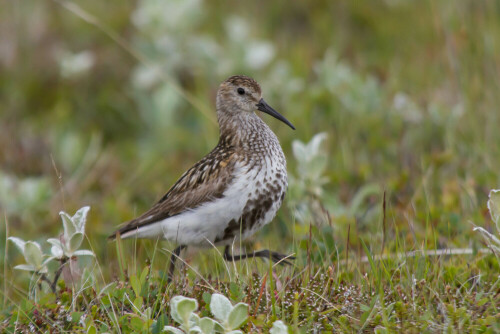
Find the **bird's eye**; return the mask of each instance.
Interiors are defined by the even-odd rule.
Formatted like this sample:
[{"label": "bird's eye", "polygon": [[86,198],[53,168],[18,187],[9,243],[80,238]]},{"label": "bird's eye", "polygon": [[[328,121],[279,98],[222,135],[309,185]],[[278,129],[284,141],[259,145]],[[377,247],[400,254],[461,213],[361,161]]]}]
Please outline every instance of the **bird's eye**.
[{"label": "bird's eye", "polygon": [[244,89],[240,87],[240,88],[237,89],[238,94],[243,95],[245,94],[245,90]]}]

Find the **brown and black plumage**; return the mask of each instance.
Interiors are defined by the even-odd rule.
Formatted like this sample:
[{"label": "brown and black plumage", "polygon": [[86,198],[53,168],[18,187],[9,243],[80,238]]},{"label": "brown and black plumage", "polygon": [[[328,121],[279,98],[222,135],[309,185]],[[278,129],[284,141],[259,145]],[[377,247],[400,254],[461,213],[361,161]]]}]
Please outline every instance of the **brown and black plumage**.
[{"label": "brown and black plumage", "polygon": [[165,239],[179,244],[172,254],[170,272],[172,276],[174,262],[181,250],[189,245],[204,247],[215,245],[225,245],[225,258],[232,261],[252,257],[264,257],[288,263],[282,254],[266,250],[249,254],[235,255],[229,254],[229,245],[240,238],[246,238],[271,221],[282,203],[287,187],[286,161],[278,140],[269,127],[255,114],[256,109],[267,113],[293,127],[290,122],[272,108],[262,99],[260,87],[256,81],[246,76],[234,76],[229,78],[220,85],[217,95],[217,114],[220,130],[220,137],[217,146],[206,156],[185,172],[164,196],[148,211],[120,227],[110,238],[114,238],[119,234],[121,238],[156,238]]}]

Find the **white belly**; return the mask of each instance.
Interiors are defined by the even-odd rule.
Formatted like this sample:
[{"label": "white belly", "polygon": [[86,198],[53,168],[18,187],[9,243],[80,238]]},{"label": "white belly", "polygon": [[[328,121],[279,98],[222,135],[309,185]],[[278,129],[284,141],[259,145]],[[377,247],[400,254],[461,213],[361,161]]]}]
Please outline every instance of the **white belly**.
[{"label": "white belly", "polygon": [[[192,245],[202,247],[209,247],[215,244],[228,244],[240,238],[247,238],[273,219],[281,205],[282,199],[287,186],[286,167],[280,164],[272,164],[267,161],[259,168],[248,169],[248,166],[237,166],[232,184],[227,188],[222,197],[213,201],[204,203],[196,208],[151,224],[142,227],[133,234],[139,238],[160,238],[184,245]],[[277,192],[273,192],[270,207],[249,227],[241,226],[241,233],[236,233],[234,238],[225,238],[221,240],[229,223],[244,221],[242,215],[250,209],[257,198],[264,196],[279,187]],[[275,178],[277,172],[281,176],[280,180]]]}]

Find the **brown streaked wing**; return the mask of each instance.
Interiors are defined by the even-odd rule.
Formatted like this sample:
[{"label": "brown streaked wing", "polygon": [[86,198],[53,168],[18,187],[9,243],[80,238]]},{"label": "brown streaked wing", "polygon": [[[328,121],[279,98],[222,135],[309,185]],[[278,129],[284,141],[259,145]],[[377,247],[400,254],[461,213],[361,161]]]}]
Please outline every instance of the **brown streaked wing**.
[{"label": "brown streaked wing", "polygon": [[123,234],[138,228],[167,218],[181,213],[189,209],[193,209],[206,202],[222,197],[225,190],[232,180],[236,160],[234,151],[218,145],[214,150],[184,173],[181,177],[161,199],[150,209],[138,217],[126,223],[108,238],[114,239],[118,233]]}]

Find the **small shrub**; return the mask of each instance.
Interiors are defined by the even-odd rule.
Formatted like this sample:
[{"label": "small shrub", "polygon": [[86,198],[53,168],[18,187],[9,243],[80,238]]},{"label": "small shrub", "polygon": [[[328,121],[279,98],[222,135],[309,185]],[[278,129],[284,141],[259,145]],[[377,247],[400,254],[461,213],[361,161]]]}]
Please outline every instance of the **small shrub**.
[{"label": "small shrub", "polygon": [[[216,333],[225,333],[234,334],[243,333],[239,328],[247,321],[249,304],[243,303],[238,303],[234,307],[226,296],[219,294],[212,294],[210,301],[210,309],[217,321],[207,317],[201,318],[194,312],[198,309],[198,304],[195,299],[179,296],[173,297],[170,303],[171,307],[171,316],[176,322],[180,324],[179,328],[171,326],[165,326],[164,330],[170,333],[178,334],[189,333],[201,333],[205,334]],[[281,321],[276,321],[271,330],[271,334],[277,334],[288,333],[287,326]]]},{"label": "small shrub", "polygon": [[[86,206],[78,210],[75,215],[71,216],[64,212],[60,213],[62,220],[64,232],[59,239],[50,238],[46,241],[52,245],[50,254],[45,254],[39,244],[34,241],[25,241],[16,237],[9,237],[9,240],[14,243],[25,258],[26,264],[16,265],[14,269],[29,271],[34,273],[32,280],[46,282],[54,293],[55,291],[57,282],[65,265],[74,261],[79,256],[95,256],[93,252],[89,250],[78,250],[82,243],[85,231],[86,218],[90,207]],[[54,274],[52,281],[48,276],[48,263],[54,260],[60,261],[60,266]]]}]

